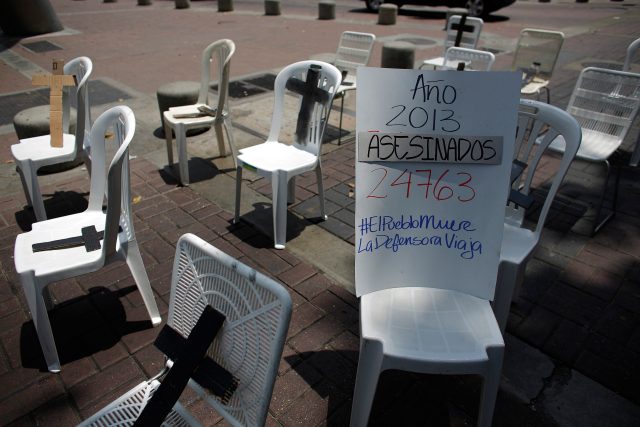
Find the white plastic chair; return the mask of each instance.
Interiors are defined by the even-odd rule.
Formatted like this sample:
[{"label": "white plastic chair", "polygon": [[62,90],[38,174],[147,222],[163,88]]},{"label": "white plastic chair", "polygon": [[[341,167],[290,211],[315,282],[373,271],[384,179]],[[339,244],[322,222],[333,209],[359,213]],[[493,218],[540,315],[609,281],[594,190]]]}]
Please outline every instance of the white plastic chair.
[{"label": "white plastic chair", "polygon": [[356,76],[358,67],[367,65],[369,61],[376,37],[375,34],[350,31],[346,31],[342,33],[333,65],[341,71],[343,79],[336,92],[335,96],[341,98],[338,145],[341,143],[344,100],[348,91],[352,91],[357,89],[357,83]]},{"label": "white plastic chair", "polygon": [[512,63],[512,70],[519,70],[523,72],[523,85],[521,88],[521,95],[536,95],[539,99],[542,89],[546,92],[547,103],[550,103],[550,91],[548,87],[552,75],[564,40],[564,36],[563,32],[526,28],[521,31],[517,44]]},{"label": "white plastic chair", "polygon": [[536,220],[525,224],[526,208],[511,202],[507,205],[494,303],[494,309],[500,329],[504,332],[511,302],[514,295],[518,295],[527,263],[538,243],[549,211],[555,197],[580,145],[582,135],[580,126],[576,120],[566,112],[554,106],[533,100],[521,99],[516,140],[516,159],[527,165],[522,174],[514,181],[511,189],[529,197],[533,189],[535,176],[544,154],[556,137],[565,139],[566,147],[560,163],[552,176],[547,178],[550,184]]},{"label": "white plastic chair", "polygon": [[442,66],[448,66],[445,62],[445,54],[447,49],[452,46],[476,49],[479,41],[483,26],[483,19],[475,17],[465,17],[463,31],[458,31],[462,19],[462,15],[452,15],[447,22],[446,35],[444,43],[443,56],[424,60],[419,68],[422,69],[428,66],[435,68]]},{"label": "white plastic chair", "polygon": [[[154,325],[160,324],[161,319],[134,234],[129,181],[128,148],[135,131],[135,118],[130,108],[121,106],[111,108],[100,116],[91,129],[92,157],[91,185],[88,208],[83,212],[35,223],[31,231],[17,236],[14,251],[15,268],[21,282],[48,368],[52,372],[60,372],[60,364],[47,312],[53,305],[46,288],[50,283],[96,271],[115,260],[125,260],[130,269]],[[82,245],[68,248],[34,251],[33,245],[82,235],[82,228],[94,226],[96,231],[105,233],[97,239],[101,246],[97,250],[89,251]],[[117,149],[107,169],[106,144],[114,144]],[[105,132],[111,128],[114,134],[113,141],[106,140]],[[105,193],[107,197],[106,213],[102,210]]]},{"label": "white plastic chair", "polygon": [[[575,86],[566,111],[576,118],[582,128],[582,142],[575,158],[580,160],[602,164],[605,170],[605,178],[596,208],[593,224],[592,235],[596,233],[605,223],[615,215],[618,195],[619,171],[616,175],[611,212],[600,221],[600,216],[604,202],[611,170],[609,159],[617,150],[623,142],[638,112],[640,105],[640,74],[593,67],[583,69]],[[564,149],[561,137],[551,144],[551,148],[560,152]]]},{"label": "white plastic chair", "polygon": [[[188,385],[233,426],[264,426],[291,315],[292,301],[286,289],[278,283],[229,256],[192,234],[187,234],[181,237],[177,245],[173,272],[168,325],[187,338],[206,305],[212,306],[226,316],[224,325],[209,348],[207,355],[233,375],[238,381],[238,385],[228,401],[223,401],[205,390],[193,380]],[[82,423],[81,426],[95,426],[130,425],[137,418],[153,392],[160,384],[161,374],[152,379],[144,382]],[[179,426],[200,425],[178,401],[163,425]],[[168,359],[167,368],[173,363]]]},{"label": "white plastic chair", "polygon": [[[275,248],[284,249],[286,240],[287,202],[295,202],[295,176],[315,169],[320,203],[320,216],[326,220],[320,156],[321,146],[325,128],[334,95],[341,82],[341,72],[331,64],[319,61],[308,60],[291,64],[279,72],[276,78],[274,90],[275,94],[273,115],[269,135],[266,142],[240,150],[237,159],[235,221],[239,222],[242,172],[243,167],[272,180],[273,223]],[[318,82],[313,91],[326,94],[323,98],[309,103],[308,120],[305,124],[301,113],[298,116],[297,130],[291,144],[281,142],[280,137],[285,106],[285,93],[299,96],[302,110],[306,102],[302,96],[287,90],[290,80],[305,81],[310,70],[316,70],[318,74]]]},{"label": "white plastic chair", "polygon": [[[16,163],[16,167],[22,182],[27,204],[33,208],[37,221],[42,221],[48,219],[46,213],[37,175],[39,169],[45,166],[54,165],[74,161],[79,155],[90,170],[89,155],[89,134],[91,123],[88,89],[88,83],[92,70],[92,61],[87,57],[77,57],[64,65],[64,74],[76,76],[77,87],[63,87],[63,147],[50,147],[50,135],[46,135],[22,139],[19,144],[11,145],[11,153]],[[69,124],[71,97],[75,97],[77,106],[75,134],[69,134]]]},{"label": "white plastic chair", "polygon": [[[223,129],[225,130],[231,150],[235,150],[231,131],[232,127],[228,105],[228,90],[230,70],[230,61],[235,51],[235,45],[233,41],[228,39],[221,39],[207,46],[202,53],[201,72],[201,85],[197,103],[193,105],[173,107],[163,113],[164,121],[164,127],[169,165],[173,165],[172,129],[175,130],[179,169],[179,180],[182,185],[189,185],[189,178],[186,134],[189,129],[200,128],[213,125],[216,133],[220,155],[226,157]],[[217,106],[213,107],[209,106],[209,87],[211,79],[211,65],[213,61],[217,62],[218,92]],[[203,106],[210,107],[213,115],[204,114],[198,109]]]},{"label": "white plastic chair", "polygon": [[446,68],[457,69],[459,63],[465,63],[465,70],[486,71],[490,71],[495,61],[495,55],[491,52],[459,47],[451,47],[446,50],[444,63]]},{"label": "white plastic chair", "polygon": [[[638,38],[628,46],[626,54],[625,61],[623,67],[623,71],[630,72],[634,56],[640,47],[640,38]],[[629,165],[636,167],[640,162],[640,135],[639,133],[635,146],[634,150],[631,157]]]}]

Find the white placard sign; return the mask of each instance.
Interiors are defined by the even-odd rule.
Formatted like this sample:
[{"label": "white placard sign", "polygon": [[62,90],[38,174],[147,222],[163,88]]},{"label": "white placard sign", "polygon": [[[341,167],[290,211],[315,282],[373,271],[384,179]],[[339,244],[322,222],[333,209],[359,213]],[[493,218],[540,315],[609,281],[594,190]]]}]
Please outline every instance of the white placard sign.
[{"label": "white placard sign", "polygon": [[457,290],[492,300],[495,287],[516,130],[521,76],[515,72],[471,72],[403,70],[360,67],[358,71],[356,161],[356,212],[355,216],[356,292],[358,296],[383,288],[406,286],[425,286]]}]

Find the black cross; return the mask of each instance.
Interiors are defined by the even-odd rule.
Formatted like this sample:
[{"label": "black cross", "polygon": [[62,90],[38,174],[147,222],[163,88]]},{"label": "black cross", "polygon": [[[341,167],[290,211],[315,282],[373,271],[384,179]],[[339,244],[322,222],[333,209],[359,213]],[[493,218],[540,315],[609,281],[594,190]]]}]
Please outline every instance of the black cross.
[{"label": "black cross", "polygon": [[184,338],[169,326],[165,325],[154,344],[175,362],[134,423],[134,427],[160,426],[180,396],[187,384],[190,377],[217,395],[228,399],[238,385],[237,381],[228,371],[206,356],[208,348],[225,321],[225,316],[211,306],[207,305],[192,330],[188,338]]},{"label": "black cross", "polygon": [[464,32],[472,33],[474,31],[474,27],[470,25],[465,25],[466,21],[466,15],[461,15],[460,22],[452,24],[451,28],[457,31],[456,37],[454,45],[455,47],[459,47],[461,42],[462,37]]},{"label": "black cross", "polygon": [[310,117],[315,103],[322,103],[327,101],[330,95],[328,91],[318,87],[321,66],[313,63],[307,71],[306,82],[292,76],[286,83],[286,88],[291,91],[302,95],[302,100],[298,117],[295,134],[299,142],[304,143],[306,138],[310,121]]}]

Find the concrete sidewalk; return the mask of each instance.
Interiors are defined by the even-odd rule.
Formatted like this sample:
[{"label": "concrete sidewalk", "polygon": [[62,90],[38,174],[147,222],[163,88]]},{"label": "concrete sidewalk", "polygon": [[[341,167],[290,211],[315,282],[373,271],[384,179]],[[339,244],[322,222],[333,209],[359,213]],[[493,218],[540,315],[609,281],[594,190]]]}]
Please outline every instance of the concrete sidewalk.
[{"label": "concrete sidewalk", "polygon": [[[30,82],[30,75],[50,68],[51,58],[89,55],[94,63],[91,98],[93,118],[109,107],[123,102],[136,113],[137,129],[131,148],[132,191],[135,196],[136,233],[161,312],[166,319],[174,245],[180,235],[189,231],[286,285],[294,300],[294,313],[270,408],[269,425],[348,425],[358,354],[358,302],[353,293],[354,232],[353,215],[355,96],[347,97],[343,127],[350,133],[337,145],[337,110],[332,115],[323,150],[323,166],[329,221],[317,222],[316,182],[312,173],[297,180],[297,201],[290,207],[287,250],[273,250],[269,182],[247,173],[243,178],[242,224],[232,225],[235,177],[232,158],[219,156],[213,130],[189,138],[191,186],[179,188],[169,167],[154,91],[167,81],[197,80],[201,49],[214,39],[233,38],[238,48],[231,65],[233,135],[239,147],[257,144],[265,138],[270,125],[272,94],[269,84],[279,69],[289,63],[334,50],[343,30],[374,32],[378,38],[370,65],[379,66],[382,42],[408,39],[417,44],[416,61],[442,53],[443,10],[408,9],[399,15],[397,26],[377,26],[375,15],[361,13],[365,3],[355,2],[351,11],[340,8],[335,20],[319,21],[314,10],[283,3],[281,17],[265,16],[262,3],[236,0],[234,12],[218,13],[215,1],[191,1],[191,9],[175,10],[172,1],[156,1],[150,6],[137,6],[134,0],[114,2],[51,0],[66,31],[20,40],[0,36],[0,225],[0,423],[10,425],[73,425],[160,368],[163,356],[151,345],[159,329],[150,328],[142,302],[126,266],[119,263],[99,272],[53,285],[53,295],[59,304],[50,314],[64,367],[58,376],[43,371],[38,342],[13,264],[13,245],[16,234],[29,229],[35,217],[26,205],[8,147],[17,141],[11,123],[12,115],[39,99]],[[640,376],[640,234],[638,169],[623,167],[618,215],[592,239],[583,233],[590,219],[593,189],[601,174],[597,168],[576,162],[561,192],[539,248],[529,264],[524,289],[511,311],[501,387],[494,418],[494,425],[567,426],[640,426],[640,395],[635,388]],[[567,37],[552,82],[552,104],[565,107],[580,69],[591,64],[621,65],[628,44],[638,37],[639,2],[543,3],[520,1],[485,22],[480,46],[498,53],[494,69],[508,69],[519,31],[526,26],[562,30]],[[440,377],[388,371],[382,375],[371,419],[371,425],[473,425],[479,396],[479,379],[471,377]],[[42,178],[48,215],[59,216],[84,209],[88,190],[87,171],[78,168]],[[189,392],[181,398],[207,426],[223,422]],[[625,165],[638,134],[637,122],[615,163]]]}]

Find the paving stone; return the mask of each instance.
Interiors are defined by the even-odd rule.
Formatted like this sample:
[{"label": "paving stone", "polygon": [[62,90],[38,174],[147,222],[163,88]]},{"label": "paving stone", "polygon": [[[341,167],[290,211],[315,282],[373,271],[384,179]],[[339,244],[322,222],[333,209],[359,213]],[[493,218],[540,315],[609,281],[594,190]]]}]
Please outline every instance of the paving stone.
[{"label": "paving stone", "polygon": [[0,403],[0,413],[3,414],[3,422],[8,423],[17,419],[26,414],[34,408],[37,408],[51,399],[54,399],[64,394],[64,389],[61,382],[54,376],[48,376],[20,391],[14,393],[10,399],[3,399]]},{"label": "paving stone", "polygon": [[640,422],[640,408],[606,389],[599,384],[579,373],[574,371],[567,384],[556,382],[544,392],[543,407],[545,412],[551,416],[553,420],[563,427],[576,426],[601,426],[603,422],[613,426],[637,426]]},{"label": "paving stone", "polygon": [[509,393],[515,396],[520,402],[529,403],[538,396],[544,387],[544,380],[553,373],[554,365],[550,359],[537,349],[527,344],[523,341],[509,334],[505,335],[505,352],[502,371],[501,387]]},{"label": "paving stone", "polygon": [[138,382],[144,378],[143,372],[131,357],[125,359],[78,384],[70,389],[69,391],[79,409],[83,409],[105,395],[105,391],[114,390],[137,379]]},{"label": "paving stone", "polygon": [[543,350],[549,355],[570,366],[574,364],[577,357],[585,345],[589,334],[589,330],[583,326],[578,325],[570,321],[563,319],[543,346]]},{"label": "paving stone", "polygon": [[327,289],[331,286],[331,282],[324,276],[320,274],[317,274],[305,280],[293,288],[306,298],[310,300],[314,298],[314,297]]}]

